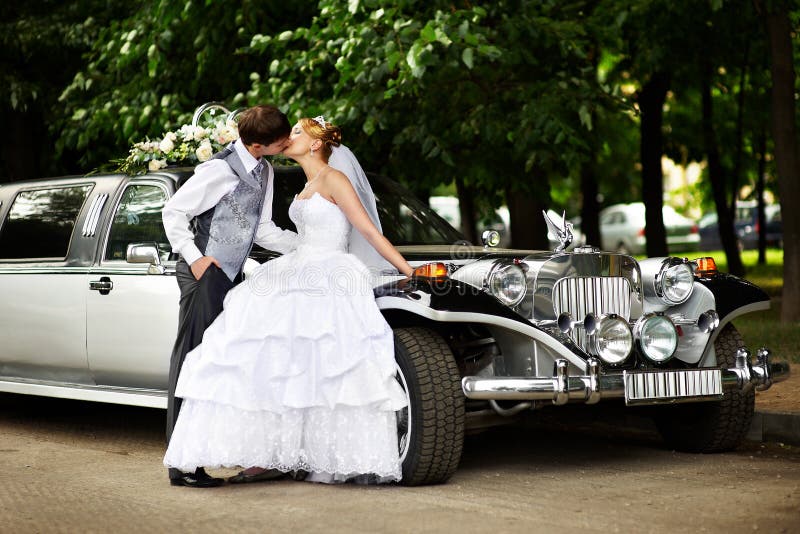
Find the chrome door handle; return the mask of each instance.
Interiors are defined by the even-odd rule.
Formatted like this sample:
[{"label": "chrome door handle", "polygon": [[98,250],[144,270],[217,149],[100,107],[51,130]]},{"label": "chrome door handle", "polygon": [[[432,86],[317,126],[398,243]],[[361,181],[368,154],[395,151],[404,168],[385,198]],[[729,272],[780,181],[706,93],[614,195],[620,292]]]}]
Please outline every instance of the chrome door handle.
[{"label": "chrome door handle", "polygon": [[90,281],[90,290],[95,290],[99,291],[101,295],[107,295],[113,288],[113,283],[109,277],[104,276],[98,281]]}]

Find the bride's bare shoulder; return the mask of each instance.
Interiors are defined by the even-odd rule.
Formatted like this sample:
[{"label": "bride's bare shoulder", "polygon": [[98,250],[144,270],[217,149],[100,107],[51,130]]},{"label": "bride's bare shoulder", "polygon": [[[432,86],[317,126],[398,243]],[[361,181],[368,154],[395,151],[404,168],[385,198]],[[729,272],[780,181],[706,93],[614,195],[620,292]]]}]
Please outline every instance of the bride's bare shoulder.
[{"label": "bride's bare shoulder", "polygon": [[334,195],[337,193],[343,194],[354,190],[350,181],[346,175],[340,171],[332,168],[325,177],[326,186]]}]

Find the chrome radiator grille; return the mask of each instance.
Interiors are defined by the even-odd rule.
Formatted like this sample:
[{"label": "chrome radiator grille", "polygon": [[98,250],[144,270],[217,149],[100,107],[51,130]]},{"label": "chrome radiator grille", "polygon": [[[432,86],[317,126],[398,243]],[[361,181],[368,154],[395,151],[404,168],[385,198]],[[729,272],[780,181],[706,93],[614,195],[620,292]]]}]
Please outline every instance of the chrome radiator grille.
[{"label": "chrome radiator grille", "polygon": [[[631,288],[629,281],[622,277],[578,277],[576,278],[563,278],[557,281],[553,288],[553,305],[556,316],[565,312],[570,314],[575,321],[582,321],[589,312],[598,316],[613,313],[618,315],[626,320],[630,320]],[[585,332],[581,329],[574,329],[572,338],[580,347],[585,347]]]}]

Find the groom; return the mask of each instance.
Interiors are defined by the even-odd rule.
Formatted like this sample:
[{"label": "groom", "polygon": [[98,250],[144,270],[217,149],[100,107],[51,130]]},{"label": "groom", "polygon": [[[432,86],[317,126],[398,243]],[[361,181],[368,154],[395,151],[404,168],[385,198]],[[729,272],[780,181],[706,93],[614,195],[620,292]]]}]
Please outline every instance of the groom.
[{"label": "groom", "polygon": [[[238,125],[240,138],[208,161],[197,166],[194,173],[166,204],[162,213],[163,224],[172,247],[181,257],[176,266],[176,276],[180,291],[180,304],[178,333],[171,357],[168,388],[167,436],[168,443],[179,414],[181,399],[175,397],[176,385],[186,354],[200,344],[204,332],[222,310],[224,296],[241,278],[241,270],[254,242],[272,250],[287,252],[293,248],[297,235],[293,232],[279,228],[272,222],[273,168],[263,157],[280,153],[287,144],[291,128],[286,116],[274,106],[260,105],[248,109],[241,114]],[[195,487],[214,487],[223,483],[223,479],[210,477],[201,467],[192,474],[169,468],[169,477],[172,485]]]}]

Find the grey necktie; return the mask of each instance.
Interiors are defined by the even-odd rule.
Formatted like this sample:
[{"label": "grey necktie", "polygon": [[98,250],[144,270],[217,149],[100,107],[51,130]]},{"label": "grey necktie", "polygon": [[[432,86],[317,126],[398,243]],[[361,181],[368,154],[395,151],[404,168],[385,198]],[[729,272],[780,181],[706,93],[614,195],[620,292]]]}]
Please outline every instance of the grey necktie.
[{"label": "grey necktie", "polygon": [[262,173],[264,168],[264,162],[260,159],[255,168],[250,172],[258,184],[263,187]]}]

